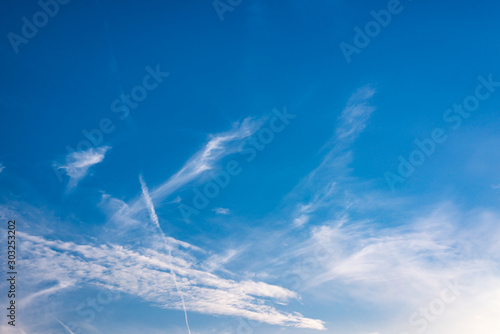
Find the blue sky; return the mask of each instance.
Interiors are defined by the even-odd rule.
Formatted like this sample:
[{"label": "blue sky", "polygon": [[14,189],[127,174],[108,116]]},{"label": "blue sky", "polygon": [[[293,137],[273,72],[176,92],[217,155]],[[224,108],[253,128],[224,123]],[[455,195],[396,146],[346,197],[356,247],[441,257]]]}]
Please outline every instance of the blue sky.
[{"label": "blue sky", "polygon": [[[18,235],[18,314],[15,329],[2,319],[1,333],[349,333],[372,334],[497,332],[500,327],[499,221],[500,164],[500,74],[499,5],[490,1],[340,1],[270,3],[262,1],[149,1],[145,3],[111,0],[22,2],[5,3],[0,28],[4,36],[0,56],[5,72],[0,78],[0,189],[1,243],[7,245],[7,221],[16,219]],[[9,302],[2,292],[1,309]],[[7,291],[5,279],[0,288]]]}]

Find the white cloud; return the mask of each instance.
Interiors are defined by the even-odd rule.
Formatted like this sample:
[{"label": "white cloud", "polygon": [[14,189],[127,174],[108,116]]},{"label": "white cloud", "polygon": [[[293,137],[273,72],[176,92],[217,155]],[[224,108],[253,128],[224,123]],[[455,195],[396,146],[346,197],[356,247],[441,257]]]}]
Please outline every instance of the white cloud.
[{"label": "white cloud", "polygon": [[159,220],[155,210],[154,205],[150,196],[148,188],[141,174],[139,177],[143,197],[149,212],[150,218],[153,223],[160,233],[164,244],[168,251],[169,264],[169,268],[168,268],[172,275],[175,285],[178,294],[180,298],[182,303],[182,307],[184,312],[187,329],[189,334],[191,334],[185,303],[184,297],[183,293],[180,288],[177,280],[177,276],[172,264],[172,247],[168,243],[164,232],[160,224],[159,225]]},{"label": "white cloud", "polygon": [[345,191],[343,184],[350,179],[348,166],[352,161],[352,153],[350,150],[355,139],[359,137],[366,126],[371,115],[375,109],[369,102],[375,93],[375,89],[368,85],[355,91],[348,100],[339,118],[334,137],[328,143],[329,150],[325,155],[319,166],[309,173],[297,187],[291,193],[295,196],[302,196],[308,198],[297,204],[293,214],[292,220],[295,227],[301,227],[307,224],[312,219],[315,212],[324,208],[328,209],[333,207],[334,197]]},{"label": "white cloud", "polygon": [[152,199],[162,198],[170,194],[184,185],[192,181],[203,173],[214,168],[217,161],[230,154],[237,152],[241,150],[241,144],[252,135],[261,127],[263,120],[254,120],[250,118],[246,118],[240,123],[234,123],[233,128],[229,131],[212,136],[206,145],[185,163],[183,167],[175,174],[162,184],[154,189],[151,193]]},{"label": "white cloud", "polygon": [[294,224],[299,227],[300,227],[308,222],[310,218],[308,215],[301,214],[301,215],[294,219]]},{"label": "white cloud", "polygon": [[70,179],[68,185],[68,189],[72,189],[87,175],[90,168],[91,167],[103,161],[106,153],[111,147],[106,146],[95,148],[91,148],[85,151],[75,151],[67,155],[64,164],[61,164],[57,162],[54,163],[54,166],[59,169],[63,169]]},{"label": "white cloud", "polygon": [[19,324],[15,324],[17,325],[14,327],[10,325],[0,325],[0,333],[7,334],[27,334],[29,333],[24,330],[25,329],[19,328]]},{"label": "white cloud", "polygon": [[211,210],[214,211],[216,214],[221,215],[228,215],[230,214],[230,210],[227,208],[222,208],[218,207]]},{"label": "white cloud", "polygon": [[[278,311],[275,307],[269,305],[265,298],[283,302],[298,298],[296,293],[284,288],[262,282],[246,281],[239,282],[222,278],[197,268],[197,264],[188,262],[182,251],[176,250],[172,258],[172,267],[168,256],[152,249],[137,249],[133,250],[114,244],[95,246],[47,239],[23,233],[19,233],[25,250],[23,264],[26,273],[33,273],[31,278],[36,280],[37,284],[46,284],[51,282],[74,281],[76,287],[86,283],[132,295],[154,303],[162,308],[175,309],[183,309],[177,295],[173,275],[168,271],[171,267],[179,276],[179,285],[185,297],[187,311],[216,315],[235,316],[276,325],[301,328],[324,329],[323,321],[306,318],[298,313],[287,313]],[[29,282],[25,288],[29,290]]]},{"label": "white cloud", "polygon": [[[304,241],[302,237],[288,234],[279,238],[288,241],[286,252],[277,247],[270,252],[276,260],[272,265],[276,270],[269,273],[286,281],[288,287],[308,297],[307,303],[320,300],[334,308],[343,306],[346,302],[352,308],[361,309],[372,317],[380,319],[375,324],[368,320],[361,324],[365,332],[394,333],[416,333],[415,319],[421,308],[429,307],[430,302],[440,297],[440,293],[448,282],[456,282],[465,288],[455,303],[446,305],[446,311],[432,322],[426,332],[431,334],[456,332],[462,334],[469,333],[476,323],[486,334],[500,327],[500,246],[497,241],[500,236],[500,213],[482,209],[465,213],[448,202],[431,209],[427,208],[419,213],[413,208],[402,207],[397,220],[385,219],[379,222],[380,216],[367,218],[355,207],[346,209],[342,218],[316,217],[310,228],[311,236]],[[346,326],[345,332],[337,327],[339,333],[352,332],[352,328],[339,322],[338,326]],[[457,325],[457,318],[464,322],[464,329]],[[355,219],[345,212],[351,212]]]},{"label": "white cloud", "polygon": [[[351,176],[349,165],[353,158],[350,146],[366,127],[370,116],[375,109],[368,102],[375,92],[368,85],[352,95],[339,119],[339,123],[333,138],[329,143],[331,147],[318,167],[311,172],[294,190],[287,200],[303,199],[297,204],[292,202],[293,208],[291,218],[295,225],[304,226],[307,220],[311,226],[311,238],[302,242],[297,237],[297,245],[279,258],[280,267],[300,271],[294,278],[300,280],[300,288],[317,297],[339,305],[347,299],[352,304],[361,305],[362,309],[387,310],[379,315],[387,317],[386,327],[376,329],[380,333],[415,332],[408,318],[435,298],[447,281],[459,281],[467,290],[455,304],[449,306],[450,311],[430,325],[426,333],[467,333],[473,331],[474,325],[480,326],[487,332],[500,327],[499,312],[500,298],[500,273],[497,268],[500,264],[500,248],[497,241],[500,236],[499,215],[485,210],[462,212],[449,204],[441,204],[429,213],[428,207],[419,214],[416,210],[415,204],[382,192],[374,192],[370,181],[361,181]],[[393,211],[399,220],[379,214],[385,210]],[[309,270],[295,264],[304,262],[317,264]],[[456,318],[464,321],[465,327],[457,326]],[[386,217],[385,221],[378,221],[381,217]],[[332,293],[324,294],[325,289]]]},{"label": "white cloud", "polygon": [[[500,247],[496,241],[500,237],[499,214],[483,210],[464,213],[449,204],[442,204],[432,211],[401,222],[399,226],[385,226],[373,220],[356,221],[347,219],[332,221],[313,228],[311,238],[293,251],[296,256],[290,263],[301,263],[305,259],[316,263],[314,272],[302,272],[302,276],[309,277],[302,282],[302,288],[334,303],[347,299],[364,307],[387,310],[384,315],[388,318],[385,329],[379,333],[398,333],[402,331],[415,332],[415,321],[410,323],[409,318],[418,319],[416,313],[440,296],[439,292],[450,282],[456,282],[463,287],[456,302],[445,307],[447,311],[428,324],[427,333],[467,333],[475,324],[482,327],[485,333],[500,326],[499,314],[500,298]],[[456,318],[464,323],[465,327],[457,326]],[[329,295],[322,294],[324,290],[332,291]]]},{"label": "white cloud", "polygon": [[337,138],[343,140],[355,139],[365,128],[370,117],[375,108],[369,105],[369,100],[375,95],[375,89],[368,85],[357,90],[349,99],[345,108],[339,118],[340,122],[337,128],[336,133]]},{"label": "white cloud", "polygon": [[4,167],[3,163],[0,163],[0,173],[5,169],[5,165]]},{"label": "white cloud", "polygon": [[233,249],[229,249],[222,254],[216,254],[211,256],[205,261],[203,265],[204,269],[210,272],[214,272],[218,270],[221,270],[227,273],[231,273],[223,268],[226,264],[238,257],[239,254],[241,254],[242,250]]},{"label": "white cloud", "polygon": [[[102,245],[82,244],[53,240],[22,233],[23,247],[31,250],[23,254],[23,263],[28,273],[33,273],[31,281],[38,286],[26,286],[26,298],[22,301],[26,306],[37,307],[37,301],[44,302],[48,295],[56,293],[63,294],[65,290],[89,284],[99,287],[133,295],[160,307],[168,309],[177,309],[214,315],[221,315],[239,317],[275,325],[317,329],[324,329],[324,323],[320,320],[307,318],[297,313],[280,312],[276,307],[299,298],[295,292],[278,286],[246,279],[240,282],[219,277],[208,271],[208,267],[216,270],[238,255],[229,253],[220,257],[214,256],[206,262],[200,262],[199,256],[207,253],[197,247],[170,237],[160,236],[163,232],[150,195],[146,185],[141,177],[142,200],[149,213],[149,220],[145,210],[133,212],[125,202],[103,193],[101,206],[112,215],[111,223],[106,225],[102,236],[111,242]],[[39,285],[47,286],[40,294]],[[184,306],[179,296],[180,290],[184,300]],[[163,252],[169,250],[168,255]]]},{"label": "white cloud", "polygon": [[[276,271],[269,273],[285,279],[291,287],[329,303],[334,308],[343,306],[347,300],[350,307],[363,309],[374,317],[381,316],[387,319],[384,327],[379,320],[376,327],[365,328],[365,332],[396,333],[403,331],[416,332],[407,319],[416,311],[430,304],[448,281],[457,281],[466,287],[467,292],[428,328],[427,333],[474,333],[474,325],[481,327],[481,332],[488,333],[500,328],[500,264],[499,227],[500,215],[486,210],[463,212],[448,204],[437,205],[434,209],[424,208],[419,212],[415,202],[383,192],[374,191],[374,181],[362,181],[353,177],[349,165],[353,158],[351,148],[354,141],[364,130],[374,109],[368,102],[375,92],[368,85],[353,95],[342,113],[334,136],[327,145],[331,147],[322,161],[285,199],[293,225],[289,231],[273,232],[273,240],[278,233],[289,247],[285,252],[277,246],[271,251]],[[297,236],[293,227],[308,227],[312,237],[304,241],[303,236],[306,231]],[[259,233],[259,242],[269,247],[273,242]],[[465,327],[459,327],[463,319]],[[351,327],[344,332],[353,332]],[[370,320],[361,325],[369,325]]]},{"label": "white cloud", "polygon": [[[150,197],[156,201],[161,201],[179,189],[201,177],[207,172],[216,168],[218,162],[226,156],[242,151],[242,146],[262,125],[266,118],[259,119],[246,118],[241,122],[237,122],[233,123],[232,129],[225,132],[210,136],[210,138],[203,148],[194,154],[189,160],[185,162],[181,169],[171,176],[164,182],[150,191]],[[141,198],[137,198],[126,204],[126,213],[122,211],[117,212],[118,217],[113,217],[112,220],[120,220],[120,215],[125,214],[130,216],[136,214],[145,208],[144,204]],[[180,197],[178,196],[169,203],[176,203],[181,201]],[[115,199],[108,199],[107,203],[115,202]]]}]

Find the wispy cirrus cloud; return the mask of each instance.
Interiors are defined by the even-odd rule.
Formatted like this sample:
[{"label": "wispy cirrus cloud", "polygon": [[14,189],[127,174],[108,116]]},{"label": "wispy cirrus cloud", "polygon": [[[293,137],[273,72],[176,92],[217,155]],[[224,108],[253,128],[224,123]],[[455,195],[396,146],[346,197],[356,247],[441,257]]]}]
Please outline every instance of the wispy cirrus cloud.
[{"label": "wispy cirrus cloud", "polygon": [[104,160],[106,152],[111,148],[107,146],[103,146],[95,149],[93,148],[83,151],[75,151],[68,154],[65,159],[65,163],[54,162],[54,168],[61,169],[69,176],[68,189],[74,188],[82,179],[86,177],[91,167],[102,162]]},{"label": "wispy cirrus cloud", "polygon": [[182,310],[182,304],[178,297],[176,286],[171,269],[180,277],[178,283],[185,296],[185,306],[188,311],[214,315],[236,316],[270,324],[300,328],[325,329],[322,320],[306,318],[300,314],[281,312],[269,304],[268,299],[285,303],[298,298],[296,293],[287,289],[262,282],[248,281],[236,281],[222,278],[201,269],[178,249],[173,249],[172,263],[167,255],[152,249],[141,248],[132,250],[116,244],[94,245],[87,245],[48,239],[27,234],[22,232],[23,248],[30,251],[25,252],[23,262],[26,272],[36,274],[38,284],[54,282],[74,282],[74,286],[80,286],[86,283],[99,287],[129,294],[151,302],[161,308]]},{"label": "wispy cirrus cloud", "polygon": [[243,251],[240,249],[230,249],[221,254],[215,254],[211,256],[206,260],[204,261],[203,266],[206,270],[212,273],[219,270],[227,273],[231,273],[223,268],[228,263],[238,257],[238,255]]},{"label": "wispy cirrus cloud", "polygon": [[5,169],[5,165],[4,167],[3,163],[0,163],[0,173]]},{"label": "wispy cirrus cloud", "polygon": [[[470,260],[467,247],[469,243],[464,239],[458,237],[459,233],[454,226],[454,216],[447,214],[453,211],[448,205],[437,209],[428,216],[419,217],[412,221],[405,221],[403,226],[389,227],[382,226],[377,221],[369,220],[356,221],[347,217],[341,220],[333,220],[313,229],[310,243],[320,243],[326,247],[330,247],[333,255],[329,262],[325,264],[325,271],[317,275],[308,282],[311,286],[317,286],[330,281],[365,284],[384,285],[395,293],[391,295],[384,292],[384,300],[408,298],[407,294],[403,296],[396,290],[396,284],[401,284],[400,288],[408,293],[412,289],[419,293],[418,289],[428,290],[436,287],[439,279],[453,279],[458,274],[465,274],[465,267],[478,268],[471,262],[463,262]],[[370,294],[366,293],[365,297],[369,298]]]},{"label": "wispy cirrus cloud", "polygon": [[367,85],[358,89],[351,95],[339,117],[334,135],[326,145],[329,149],[320,164],[305,177],[302,181],[292,192],[290,197],[299,198],[303,198],[301,202],[295,206],[292,220],[295,227],[302,227],[312,220],[311,218],[317,210],[324,208],[328,209],[332,207],[334,197],[342,191],[342,183],[349,180],[349,171],[348,167],[352,160],[352,156],[351,147],[355,139],[359,137],[367,125],[371,115],[376,108],[369,103],[376,92],[372,85]]},{"label": "wispy cirrus cloud", "polygon": [[188,160],[181,169],[162,184],[150,192],[153,199],[160,199],[171,194],[176,190],[188,183],[194,180],[205,172],[213,169],[218,161],[226,156],[240,151],[242,143],[255,133],[263,124],[264,119],[257,119],[247,118],[240,122],[235,122],[232,129],[226,132],[218,134],[212,136],[205,146]]},{"label": "wispy cirrus cloud", "polygon": [[[380,211],[389,208],[396,211],[409,210],[402,199],[379,192],[373,195],[375,191],[368,181],[361,181],[351,176],[349,165],[353,159],[351,148],[354,141],[365,129],[375,108],[370,102],[376,91],[370,86],[365,86],[355,92],[349,99],[339,118],[335,134],[329,143],[330,149],[321,162],[294,190],[287,199],[294,208],[291,219],[296,227],[302,227],[309,223],[311,238],[290,253],[301,258],[313,256],[314,245],[321,245],[329,248],[331,256],[305,285],[311,289],[322,287],[332,284],[345,284],[344,290],[361,299],[378,300],[408,298],[409,290],[416,296],[437,287],[443,279],[452,279],[465,274],[467,266],[477,269],[481,264],[483,269],[490,268],[479,258],[469,258],[466,250],[469,244],[457,225],[460,215],[452,207],[443,205],[427,216],[423,215],[395,223],[391,220],[380,222],[366,214],[365,209],[369,207]],[[299,198],[298,205],[292,202]],[[443,262],[448,264],[445,269]]]},{"label": "wispy cirrus cloud", "polygon": [[[225,157],[241,151],[243,145],[262,125],[266,119],[266,116],[258,119],[246,118],[240,122],[234,122],[231,130],[213,135],[211,135],[208,141],[201,150],[197,151],[192,157],[188,159],[178,171],[164,182],[150,191],[151,202],[159,202],[183,187],[201,177],[207,172],[216,168],[219,161]],[[122,206],[116,212],[112,218],[115,221],[128,221],[132,227],[134,224],[130,217],[145,209],[144,203],[141,198],[136,198],[128,203],[124,203],[120,200],[114,199],[110,197],[103,203]],[[181,199],[178,197],[171,202],[178,203]]]},{"label": "wispy cirrus cloud", "polygon": [[[373,219],[359,220],[347,218],[334,220],[313,228],[311,237],[294,250],[295,258],[290,262],[316,258],[314,253],[319,245],[327,249],[329,256],[319,260],[313,275],[303,281],[302,288],[312,293],[319,293],[327,289],[332,292],[327,298],[331,303],[347,298],[353,303],[379,309],[394,310],[385,315],[389,320],[381,333],[411,331],[428,326],[427,333],[439,333],[448,332],[467,333],[475,326],[486,328],[497,328],[499,324],[497,311],[500,301],[499,245],[495,242],[500,235],[498,224],[500,217],[499,213],[486,210],[476,210],[472,212],[463,212],[449,203],[443,203],[430,212],[416,214],[396,226],[390,226]],[[434,312],[427,321],[421,312],[440,296],[440,291],[451,284],[456,287],[457,302],[446,306],[446,314]],[[456,318],[465,326],[457,326]]]},{"label": "wispy cirrus cloud", "polygon": [[[352,95],[340,117],[333,138],[326,144],[329,149],[317,167],[310,172],[284,200],[284,204],[289,210],[289,231],[282,231],[282,239],[293,245],[284,252],[278,248],[265,252],[272,253],[276,272],[270,271],[270,275],[281,276],[295,290],[340,305],[346,300],[365,309],[373,308],[370,312],[389,318],[384,328],[371,328],[371,332],[387,333],[414,330],[415,319],[426,320],[417,313],[429,304],[449,281],[459,285],[461,296],[457,303],[446,306],[452,316],[437,317],[428,333],[458,332],[467,333],[475,324],[484,328],[499,328],[498,313],[487,310],[497,309],[500,304],[500,273],[498,269],[500,261],[498,243],[500,214],[486,210],[465,212],[448,203],[418,209],[416,203],[378,190],[373,181],[355,178],[349,166],[354,158],[352,145],[366,127],[375,108],[370,103],[375,91],[368,85]],[[453,317],[465,320],[467,331],[452,321]],[[293,232],[298,226],[305,229],[299,234]],[[332,292],[325,296],[324,290]],[[264,245],[268,240],[260,240]]]},{"label": "wispy cirrus cloud", "polygon": [[[466,333],[476,326],[483,328],[499,328],[498,312],[487,311],[500,306],[499,246],[495,241],[500,235],[498,224],[500,214],[483,209],[465,213],[449,203],[418,209],[414,202],[377,190],[373,181],[364,181],[354,177],[349,166],[354,159],[352,145],[366,127],[375,108],[369,102],[376,92],[368,85],[352,95],[341,115],[334,136],[327,144],[329,150],[318,166],[304,178],[285,200],[287,206],[292,208],[289,221],[293,222],[292,228],[303,227],[311,234],[309,238],[287,234],[296,246],[282,252],[275,250],[278,272],[291,268],[284,277],[289,282],[297,283],[301,291],[335,303],[346,299],[365,308],[394,310],[394,318],[388,320],[389,325],[376,330],[381,333],[411,331],[416,319],[423,325],[425,319],[418,312],[428,306],[450,281],[460,286],[461,299],[455,304],[445,306],[453,311],[442,317],[437,317],[428,333],[456,332]],[[466,325],[463,329],[453,321],[453,317],[462,319]],[[311,263],[311,269],[293,265],[297,263]],[[318,256],[318,250],[325,252],[326,256]],[[324,296],[325,289],[332,292],[329,296]]]},{"label": "wispy cirrus cloud", "polygon": [[[353,160],[352,146],[356,138],[360,136],[367,125],[372,114],[376,108],[371,105],[371,100],[376,91],[370,84],[356,90],[349,98],[337,119],[337,123],[331,137],[320,151],[324,154],[317,166],[308,173],[283,200],[283,211],[278,214],[279,219],[285,218],[288,223],[287,228],[275,231],[271,241],[261,236],[268,234],[267,230],[256,232],[262,245],[258,247],[268,249],[266,253],[270,256],[269,261],[276,265],[291,265],[291,259],[299,254],[304,254],[305,249],[289,248],[285,251],[277,248],[274,239],[278,236],[289,244],[302,245],[304,234],[298,236],[294,235],[297,229],[303,229],[305,234],[316,226],[319,226],[343,216],[359,199],[354,193],[365,196],[367,188],[351,176],[350,164]],[[279,278],[283,272],[288,272],[288,268],[282,268],[280,273],[272,273]],[[384,201],[384,196],[377,196],[380,201]],[[260,270],[258,263],[253,270]],[[270,219],[276,219],[275,215]]]},{"label": "wispy cirrus cloud", "polygon": [[339,118],[340,121],[336,130],[336,136],[338,140],[354,140],[365,128],[371,115],[375,108],[369,104],[370,99],[373,97],[376,91],[372,85],[367,85],[354,92],[347,102],[345,109],[342,112]]}]

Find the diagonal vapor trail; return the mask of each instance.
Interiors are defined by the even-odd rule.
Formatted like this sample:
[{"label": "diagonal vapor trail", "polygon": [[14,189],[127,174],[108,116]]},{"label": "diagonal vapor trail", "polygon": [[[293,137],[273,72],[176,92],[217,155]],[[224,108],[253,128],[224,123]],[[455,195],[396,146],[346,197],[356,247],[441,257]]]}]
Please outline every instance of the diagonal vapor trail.
[{"label": "diagonal vapor trail", "polygon": [[150,196],[148,188],[141,174],[139,177],[143,197],[146,203],[151,220],[158,229],[162,237],[165,246],[168,250],[169,260],[169,268],[171,273],[172,273],[176,289],[181,299],[187,328],[189,334],[191,334],[184,299],[182,292],[179,287],[176,276],[175,271],[173,270],[171,249],[170,245],[168,245],[166,237],[159,223],[158,217],[155,211],[154,205]]},{"label": "diagonal vapor trail", "polygon": [[53,317],[57,322],[59,322],[62,327],[70,334],[75,334],[68,326],[58,319]]}]

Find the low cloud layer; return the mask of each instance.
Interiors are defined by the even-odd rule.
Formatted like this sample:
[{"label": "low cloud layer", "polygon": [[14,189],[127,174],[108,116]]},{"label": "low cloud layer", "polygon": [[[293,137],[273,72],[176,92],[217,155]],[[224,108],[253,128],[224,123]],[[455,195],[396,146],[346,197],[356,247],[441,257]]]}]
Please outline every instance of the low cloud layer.
[{"label": "low cloud layer", "polygon": [[[237,281],[224,279],[198,268],[183,251],[177,249],[173,251],[172,266],[167,255],[154,249],[138,249],[132,250],[116,244],[96,245],[85,245],[54,240],[22,233],[22,246],[25,250],[23,262],[24,270],[33,274],[39,284],[57,282],[64,288],[78,287],[85,283],[139,297],[146,301],[152,302],[162,308],[182,310],[182,304],[179,298],[171,269],[177,274],[180,290],[184,293],[186,310],[214,315],[235,316],[276,325],[291,326],[299,328],[324,329],[323,321],[309,319],[297,313],[292,314],[279,311],[269,303],[270,299],[284,304],[299,297],[296,293],[281,287],[262,282],[246,281]],[[26,299],[34,299],[29,295]]]}]

